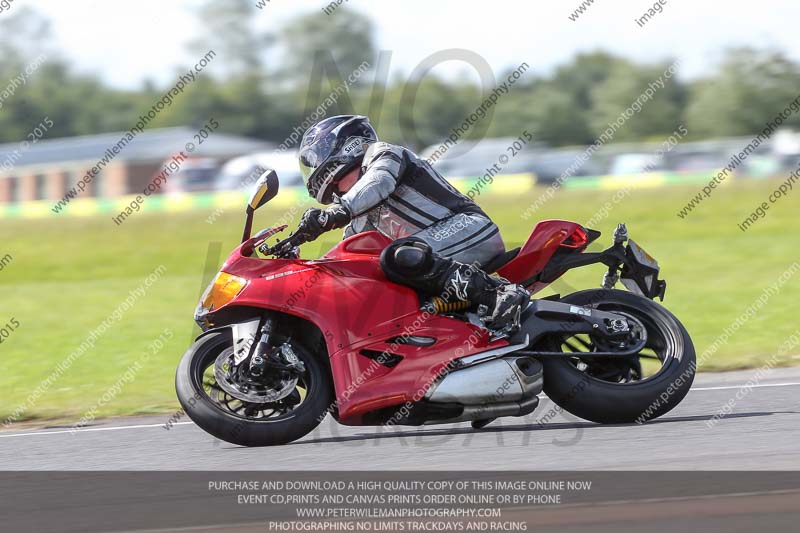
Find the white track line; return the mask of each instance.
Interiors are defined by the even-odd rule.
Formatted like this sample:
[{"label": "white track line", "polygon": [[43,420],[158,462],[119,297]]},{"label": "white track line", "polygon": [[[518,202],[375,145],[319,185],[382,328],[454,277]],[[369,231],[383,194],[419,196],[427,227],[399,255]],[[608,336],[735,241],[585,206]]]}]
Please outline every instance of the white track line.
[{"label": "white track line", "polygon": [[[93,428],[86,428],[73,431],[74,430],[44,431],[36,431],[14,434],[0,434],[0,438],[6,438],[36,435],[51,435],[72,433],[95,432],[121,430],[133,429],[150,428],[164,427],[165,424],[149,424],[145,425],[134,425],[113,427]],[[195,424],[192,422],[178,422],[171,425],[173,426]]]},{"label": "white track line", "polygon": [[[713,387],[703,387],[691,388],[690,391],[700,391],[723,390],[730,390],[739,389],[743,388],[747,386],[745,383],[740,385],[723,386]],[[777,383],[755,384],[748,387],[749,388],[778,387],[793,386],[800,386],[800,382],[791,382],[789,383]]]},{"label": "white track line", "polygon": [[[134,425],[113,427],[87,428],[77,430],[41,431],[33,431],[24,433],[10,434],[4,434],[0,433],[0,438],[6,438],[32,436],[47,435],[56,435],[60,434],[110,431],[149,428],[164,427],[165,424],[144,424],[142,425]],[[742,389],[746,384],[736,385],[712,387],[702,387],[692,388],[689,392],[702,391],[733,390]],[[790,382],[788,383],[779,383],[757,384],[751,386],[750,388],[785,387],[788,386],[800,386],[800,382]],[[189,425],[193,425],[193,422],[178,422],[172,424],[172,426]]]}]

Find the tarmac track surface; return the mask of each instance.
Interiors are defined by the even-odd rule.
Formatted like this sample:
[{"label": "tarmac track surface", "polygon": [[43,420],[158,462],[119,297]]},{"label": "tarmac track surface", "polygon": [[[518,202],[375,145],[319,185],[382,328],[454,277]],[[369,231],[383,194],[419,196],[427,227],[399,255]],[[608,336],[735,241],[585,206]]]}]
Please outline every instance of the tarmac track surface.
[{"label": "tarmac track surface", "polygon": [[[168,430],[164,427],[169,416],[104,421],[73,433],[68,425],[0,432],[0,470],[219,470],[224,471],[285,470],[538,470],[800,470],[800,368],[775,369],[748,390],[741,389],[756,373],[752,371],[700,375],[683,403],[664,417],[643,425],[601,425],[581,421],[562,411],[553,416],[554,404],[545,398],[535,412],[523,418],[503,418],[476,432],[467,424],[414,427],[376,428],[339,426],[329,416],[319,428],[298,442],[282,447],[248,449],[218,441],[185,418]],[[731,413],[710,426],[710,421],[732,397],[736,401]],[[538,420],[553,418],[540,426]]]}]

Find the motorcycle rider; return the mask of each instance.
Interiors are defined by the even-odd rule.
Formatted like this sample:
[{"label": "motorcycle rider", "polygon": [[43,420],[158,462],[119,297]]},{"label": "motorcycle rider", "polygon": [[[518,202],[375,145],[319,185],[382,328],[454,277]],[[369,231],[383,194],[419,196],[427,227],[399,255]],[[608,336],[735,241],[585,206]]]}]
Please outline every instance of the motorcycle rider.
[{"label": "motorcycle rider", "polygon": [[301,171],[310,196],[328,207],[324,209],[310,208],[303,214],[297,233],[310,241],[333,229],[344,228],[344,238],[373,229],[394,240],[381,254],[381,266],[389,280],[412,288],[430,296],[438,296],[447,302],[462,301],[477,309],[487,326],[497,331],[513,331],[519,327],[520,313],[531,297],[526,290],[501,278],[489,275],[480,268],[506,251],[498,228],[480,207],[449,184],[430,164],[403,147],[381,142],[366,116],[344,115],[326,118],[310,128],[303,136],[299,154]]}]

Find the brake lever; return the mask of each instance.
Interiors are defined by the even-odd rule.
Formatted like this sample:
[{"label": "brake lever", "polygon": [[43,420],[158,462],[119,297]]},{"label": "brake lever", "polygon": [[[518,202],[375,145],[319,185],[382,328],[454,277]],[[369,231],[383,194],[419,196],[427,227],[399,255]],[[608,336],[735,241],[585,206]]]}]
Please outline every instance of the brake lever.
[{"label": "brake lever", "polygon": [[275,256],[282,259],[297,259],[299,256],[299,248],[288,242],[285,242],[279,246],[276,246]]},{"label": "brake lever", "polygon": [[265,250],[260,250],[266,255],[273,255],[280,258],[296,258],[300,256],[295,249],[305,242],[303,235],[295,233]]},{"label": "brake lever", "polygon": [[[273,255],[280,258],[290,258],[295,259],[299,257],[299,246],[309,241],[304,233],[294,233],[291,234],[285,239],[275,244],[274,246],[265,248],[258,248],[265,255]],[[328,214],[323,211],[316,220],[322,226],[326,226]]]}]

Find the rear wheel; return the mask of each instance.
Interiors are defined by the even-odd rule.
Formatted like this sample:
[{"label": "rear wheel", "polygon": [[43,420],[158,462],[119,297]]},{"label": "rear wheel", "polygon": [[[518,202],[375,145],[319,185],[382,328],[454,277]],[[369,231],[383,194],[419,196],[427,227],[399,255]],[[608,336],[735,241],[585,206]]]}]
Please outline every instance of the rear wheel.
[{"label": "rear wheel", "polygon": [[202,429],[220,439],[243,446],[266,446],[286,444],[302,437],[314,429],[324,417],[333,396],[332,384],[328,373],[316,356],[298,344],[292,343],[292,351],[302,363],[304,370],[293,375],[265,375],[262,379],[248,382],[246,388],[250,401],[239,399],[229,393],[232,383],[221,385],[219,381],[223,375],[229,380],[239,379],[236,372],[227,369],[233,350],[230,332],[216,332],[201,338],[183,356],[176,374],[176,389],[179,401],[187,414]]},{"label": "rear wheel", "polygon": [[562,302],[628,315],[643,325],[647,336],[647,344],[636,356],[621,358],[596,358],[587,356],[590,351],[610,351],[599,338],[589,335],[556,336],[546,339],[539,348],[543,350],[570,353],[571,357],[545,357],[541,359],[544,367],[544,391],[554,402],[567,411],[583,419],[601,423],[641,423],[665,414],[679,404],[690,389],[696,371],[695,352],[691,339],[682,324],[665,308],[649,299],[625,291],[599,289],[578,292],[562,298]]}]

